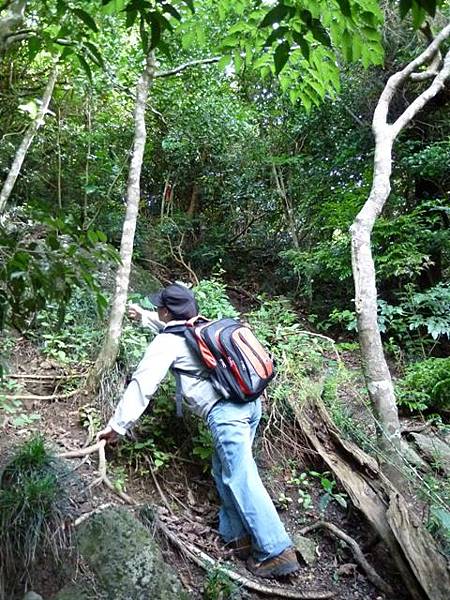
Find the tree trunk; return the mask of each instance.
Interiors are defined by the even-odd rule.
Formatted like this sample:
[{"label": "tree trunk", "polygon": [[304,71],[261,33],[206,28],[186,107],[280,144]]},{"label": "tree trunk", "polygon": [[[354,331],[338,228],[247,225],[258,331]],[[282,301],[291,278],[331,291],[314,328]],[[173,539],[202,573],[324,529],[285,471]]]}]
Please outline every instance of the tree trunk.
[{"label": "tree trunk", "polygon": [[450,575],[446,560],[432,536],[423,525],[405,499],[396,489],[378,466],[376,460],[352,442],[344,438],[332,421],[320,397],[322,385],[318,382],[307,403],[300,403],[294,400],[289,402],[302,432],[312,448],[315,455],[319,455],[342,485],[355,507],[363,513],[368,522],[379,535],[389,550],[390,558],[394,563],[412,600],[447,600],[450,587]]},{"label": "tree trunk", "polygon": [[3,55],[8,46],[14,39],[14,32],[23,22],[26,5],[28,0],[13,0],[7,7],[7,12],[5,16],[0,19],[0,56]]},{"label": "tree trunk", "polygon": [[[384,458],[383,470],[393,483],[401,484],[402,480],[399,471],[402,458],[399,420],[392,381],[383,350],[380,332],[377,321],[377,295],[375,269],[371,246],[371,233],[376,220],[382,210],[390,192],[390,179],[392,167],[392,150],[395,139],[422,107],[442,89],[450,73],[450,52],[446,57],[441,69],[436,69],[435,59],[441,44],[450,34],[450,25],[447,25],[422,54],[399,72],[390,77],[374,112],[373,127],[375,138],[375,151],[373,184],[369,197],[350,228],[352,240],[352,265],[355,289],[355,304],[364,375],[377,422],[380,449]],[[433,68],[420,72],[421,80],[425,80],[424,74],[428,72],[428,79],[434,78],[431,85],[423,91],[393,123],[388,123],[388,114],[391,101],[394,95],[407,80],[415,78],[417,67],[431,64]]]},{"label": "tree trunk", "polygon": [[140,197],[140,179],[146,140],[145,112],[148,93],[154,77],[155,67],[154,53],[150,52],[147,58],[145,67],[137,86],[136,102],[134,114],[134,123],[135,127],[133,148],[127,187],[127,205],[122,234],[120,251],[121,263],[117,269],[115,290],[113,298],[108,330],[102,347],[87,383],[87,389],[94,389],[102,374],[113,366],[117,356],[118,351],[123,319],[125,312],[135,233]]},{"label": "tree trunk", "polygon": [[290,199],[287,193],[282,176],[274,164],[272,164],[272,169],[278,194],[281,200],[285,214],[286,221],[290,231],[295,250],[299,250],[300,246],[297,231],[293,207]]},{"label": "tree trunk", "polygon": [[190,202],[187,212],[187,216],[190,218],[193,218],[197,212],[198,206],[198,198],[199,194],[198,185],[195,183],[193,183],[192,188]]},{"label": "tree trunk", "polygon": [[28,150],[38,130],[44,122],[44,117],[47,112],[57,78],[58,74],[56,66],[51,73],[42,99],[42,103],[34,120],[27,130],[23,139],[17,151],[7,177],[0,193],[0,214],[3,212],[8,201],[26,156]]}]

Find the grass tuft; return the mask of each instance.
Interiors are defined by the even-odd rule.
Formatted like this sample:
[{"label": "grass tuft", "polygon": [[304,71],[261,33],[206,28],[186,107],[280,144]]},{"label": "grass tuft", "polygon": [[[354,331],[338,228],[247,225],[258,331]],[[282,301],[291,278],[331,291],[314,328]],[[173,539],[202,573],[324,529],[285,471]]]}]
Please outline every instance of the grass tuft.
[{"label": "grass tuft", "polygon": [[42,556],[48,556],[57,562],[63,549],[69,546],[69,534],[65,524],[66,509],[68,505],[66,486],[67,474],[45,445],[44,440],[41,436],[35,436],[19,448],[0,474],[0,573],[5,589],[0,590],[0,595],[10,593],[16,584],[31,580],[31,571],[36,560]]}]

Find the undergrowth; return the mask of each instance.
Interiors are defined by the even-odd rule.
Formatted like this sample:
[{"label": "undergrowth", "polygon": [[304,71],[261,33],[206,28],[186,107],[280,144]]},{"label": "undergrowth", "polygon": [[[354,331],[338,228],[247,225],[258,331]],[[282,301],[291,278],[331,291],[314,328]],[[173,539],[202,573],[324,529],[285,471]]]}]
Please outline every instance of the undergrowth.
[{"label": "undergrowth", "polygon": [[413,363],[406,368],[404,377],[396,383],[396,394],[399,405],[407,407],[412,411],[420,411],[428,409],[441,410],[446,410],[450,409],[450,358],[429,358],[420,362]]},{"label": "undergrowth", "polygon": [[6,594],[17,584],[32,580],[32,569],[37,560],[42,557],[50,557],[56,564],[69,544],[69,531],[65,526],[69,504],[69,490],[67,484],[68,474],[47,448],[42,437],[35,436],[17,449],[0,474],[0,573],[5,589],[0,591]]}]

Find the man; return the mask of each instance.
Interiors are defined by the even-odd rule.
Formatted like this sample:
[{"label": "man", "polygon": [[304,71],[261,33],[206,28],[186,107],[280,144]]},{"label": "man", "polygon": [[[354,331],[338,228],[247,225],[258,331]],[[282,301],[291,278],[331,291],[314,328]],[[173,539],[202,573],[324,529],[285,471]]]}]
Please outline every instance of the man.
[{"label": "man", "polygon": [[111,443],[125,433],[143,413],[159,384],[171,368],[176,369],[179,373],[181,389],[185,400],[192,411],[204,418],[212,434],[215,450],[213,458],[213,474],[222,504],[219,515],[219,531],[224,540],[242,558],[248,558],[247,566],[255,575],[263,577],[281,577],[297,571],[299,567],[292,543],[261,480],[252,453],[252,445],[261,415],[261,399],[243,403],[232,402],[223,400],[207,378],[207,371],[189,348],[184,337],[170,332],[164,333],[164,327],[182,324],[199,313],[193,292],[181,284],[171,284],[150,298],[157,309],[157,314],[132,305],[128,312],[132,318],[141,319],[142,324],[160,332],[149,345],[108,425],[97,437]]}]

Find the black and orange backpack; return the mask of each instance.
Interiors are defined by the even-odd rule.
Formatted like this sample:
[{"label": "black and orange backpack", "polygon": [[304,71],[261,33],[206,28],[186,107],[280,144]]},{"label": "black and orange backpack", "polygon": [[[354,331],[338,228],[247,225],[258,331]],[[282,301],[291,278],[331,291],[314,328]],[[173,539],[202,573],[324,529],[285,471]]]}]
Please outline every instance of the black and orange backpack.
[{"label": "black and orange backpack", "polygon": [[260,396],[275,375],[273,360],[248,326],[232,318],[224,318],[213,321],[199,316],[188,321],[183,325],[175,325],[164,328],[164,333],[172,333],[184,335],[188,345],[208,370],[210,379],[214,387],[224,399],[236,402],[249,402]]}]

